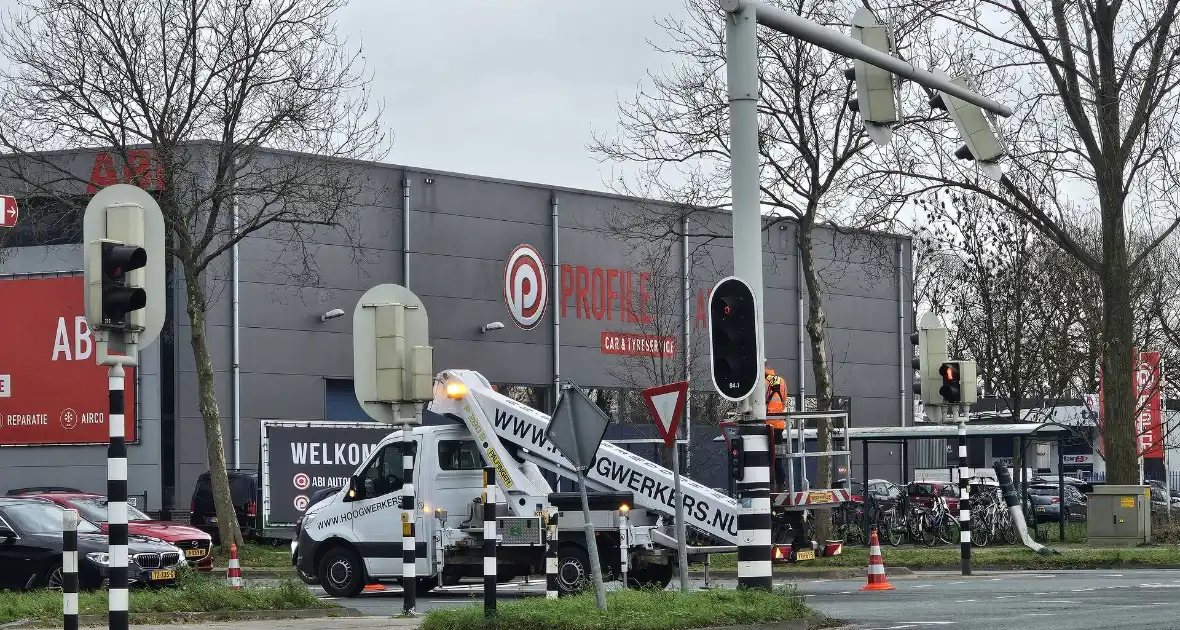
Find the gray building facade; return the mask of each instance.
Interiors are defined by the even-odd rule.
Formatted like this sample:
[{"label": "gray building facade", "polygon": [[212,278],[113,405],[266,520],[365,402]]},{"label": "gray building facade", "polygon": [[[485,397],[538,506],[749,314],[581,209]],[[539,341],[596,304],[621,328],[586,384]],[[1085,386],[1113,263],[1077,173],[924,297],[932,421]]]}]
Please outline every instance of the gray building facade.
[{"label": "gray building facade", "polygon": [[[303,247],[318,272],[315,281],[291,279],[296,262],[278,234],[262,231],[243,240],[237,250],[238,282],[234,291],[232,251],[211,274],[207,330],[228,461],[243,469],[258,465],[260,420],[365,420],[352,392],[351,312],[365,289],[380,283],[406,284],[422,298],[429,312],[436,371],[451,367],[472,368],[541,409],[551,409],[555,379],[568,379],[593,390],[621,419],[613,438],[655,437],[654,427],[639,414],[635,388],[657,384],[660,364],[679,379],[688,350],[693,384],[691,474],[715,486],[724,486],[716,402],[707,371],[705,302],[712,285],[732,270],[728,215],[699,213],[690,220],[689,233],[710,235],[640,242],[618,238],[606,225],[612,217],[653,211],[653,202],[579,190],[383,164],[341,164],[341,168],[363,169],[384,193],[359,202],[352,235],[324,229]],[[831,372],[837,395],[847,402],[854,427],[911,424],[911,245],[907,238],[884,234],[853,235],[822,227],[815,248],[825,283]],[[172,273],[169,321],[158,342],[142,353],[138,381],[138,441],[130,447],[129,493],[145,496],[147,510],[187,511],[193,483],[208,468],[182,280]],[[813,394],[809,342],[800,323],[806,312],[794,223],[785,220],[764,232],[767,362],[787,379],[792,393]],[[105,447],[93,446],[12,446],[0,448],[0,474],[5,486],[62,485],[98,492],[105,490]],[[24,238],[10,238],[0,261],[0,279],[82,273],[81,235],[63,232],[52,239],[27,227]],[[81,197],[129,176],[108,168],[103,152],[83,151],[54,157],[82,179],[75,192]],[[887,445],[871,445],[873,477],[899,478],[900,451]],[[346,316],[323,320],[322,314],[340,308]],[[861,456],[857,448],[852,473],[857,479]],[[151,177],[129,179],[151,189]],[[20,361],[20,357],[1,355],[0,362]],[[39,220],[27,212],[21,223]]]}]

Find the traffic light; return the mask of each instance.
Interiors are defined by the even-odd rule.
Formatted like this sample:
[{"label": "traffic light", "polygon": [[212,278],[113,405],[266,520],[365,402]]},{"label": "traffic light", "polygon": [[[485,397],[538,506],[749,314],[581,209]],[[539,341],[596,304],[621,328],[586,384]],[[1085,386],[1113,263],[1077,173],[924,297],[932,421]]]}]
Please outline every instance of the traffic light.
[{"label": "traffic light", "polygon": [[[982,108],[964,101],[945,93],[937,92],[929,101],[930,107],[945,111],[955,124],[963,144],[954,153],[955,157],[966,160],[974,160],[987,175],[997,181],[1002,177],[1002,170],[998,162],[1006,153],[1000,142],[999,136],[992,127]],[[960,76],[950,81],[964,88],[968,87],[965,77]]]},{"label": "traffic light", "polygon": [[961,374],[960,367],[958,362],[945,362],[939,367],[938,372],[941,382],[939,393],[943,400],[949,404],[959,404],[961,401],[961,384],[960,380]]},{"label": "traffic light", "polygon": [[741,481],[744,477],[743,455],[744,451],[743,439],[739,436],[729,441],[729,459],[732,480]]},{"label": "traffic light", "polygon": [[940,378],[936,371],[936,367],[948,360],[947,339],[947,332],[938,317],[933,313],[928,312],[922,317],[918,331],[910,335],[916,346],[917,355],[911,364],[918,374],[913,386],[914,392],[925,406],[941,404],[941,401],[933,399],[933,395],[941,385]]},{"label": "traffic light", "polygon": [[947,404],[969,405],[978,401],[976,365],[974,361],[956,360],[943,363],[939,369],[939,376],[941,383],[939,394]]},{"label": "traffic light", "polygon": [[754,295],[749,285],[739,278],[731,276],[722,280],[715,285],[710,295],[709,327],[711,363],[711,374],[715,388],[725,398],[732,401],[741,401],[751,394],[761,376],[758,354],[759,329]]},{"label": "traffic light", "polygon": [[[892,126],[899,122],[899,103],[893,73],[856,59],[854,65],[845,70],[845,76],[855,84],[856,95],[848,101],[848,108],[862,117],[867,135],[878,145],[887,145],[891,138]],[[852,36],[861,43],[879,51],[889,54],[893,52],[889,30],[885,25],[879,23],[872,11],[862,5],[853,16],[852,27]]]},{"label": "traffic light", "polygon": [[102,239],[89,244],[92,268],[100,270],[97,278],[91,277],[90,298],[96,302],[92,306],[92,312],[99,313],[101,324],[96,328],[112,330],[134,330],[143,328],[143,311],[147,304],[147,295],[143,285],[143,271],[148,262],[146,250],[141,246],[108,239]]}]

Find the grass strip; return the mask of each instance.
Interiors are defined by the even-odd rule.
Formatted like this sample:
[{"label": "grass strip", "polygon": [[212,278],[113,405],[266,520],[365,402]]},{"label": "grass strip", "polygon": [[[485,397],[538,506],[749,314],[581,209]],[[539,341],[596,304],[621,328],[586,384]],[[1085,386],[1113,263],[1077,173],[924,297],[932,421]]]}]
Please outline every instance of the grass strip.
[{"label": "grass strip", "polygon": [[[1062,553],[1056,556],[1040,556],[1023,547],[1012,546],[972,548],[972,565],[1032,570],[1104,568],[1123,566],[1180,566],[1180,546],[1152,546],[1117,548],[1101,548],[1083,547],[1067,543],[1051,545]],[[882,547],[883,559],[886,567],[905,567],[913,569],[948,567],[958,568],[960,560],[960,550],[956,547],[923,548],[903,545],[899,547]],[[775,572],[811,571],[829,568],[865,568],[868,562],[868,549],[845,547],[841,555],[802,562],[794,565],[775,565]],[[712,557],[711,566],[712,571],[736,571],[737,563],[736,554],[719,554]],[[703,571],[704,564],[693,565],[693,571]]]},{"label": "grass strip", "polygon": [[499,603],[494,621],[486,619],[482,603],[464,607],[432,610],[424,617],[422,630],[482,630],[494,628],[521,630],[676,630],[716,626],[764,624],[793,620],[811,620],[817,617],[792,587],[782,587],[770,592],[751,590],[698,591],[684,594],[677,591],[625,590],[608,592],[606,611],[598,610],[594,593],[556,599],[531,598]]},{"label": "grass strip", "polygon": [[[224,584],[224,576],[219,579],[186,571],[181,574],[175,587],[133,589],[130,594],[129,608],[132,613],[171,612],[230,612],[272,610],[302,610],[336,608],[336,604],[319,599],[302,584],[293,580],[286,580],[273,587],[247,587],[240,590],[229,589]],[[60,620],[62,616],[63,595],[59,592],[44,590],[5,593],[0,599],[0,624],[26,619],[39,621]],[[105,615],[108,610],[107,592],[103,589],[79,593],[79,612],[83,615]]]},{"label": "grass strip", "polygon": [[[291,569],[290,550],[289,546],[276,546],[264,544],[251,544],[238,547],[239,566],[244,569]],[[213,551],[214,565],[218,568],[228,567],[229,547],[215,547]]]}]

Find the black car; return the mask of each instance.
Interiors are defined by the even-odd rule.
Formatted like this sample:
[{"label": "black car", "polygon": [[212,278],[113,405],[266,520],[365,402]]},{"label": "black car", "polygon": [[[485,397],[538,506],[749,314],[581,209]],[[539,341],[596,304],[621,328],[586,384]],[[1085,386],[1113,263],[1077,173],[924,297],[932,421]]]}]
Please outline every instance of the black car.
[{"label": "black car", "polygon": [[[242,534],[246,538],[256,537],[260,526],[257,508],[260,488],[259,488],[257,471],[241,469],[227,470],[231,497]],[[210,475],[208,471],[198,477],[193,493],[190,506],[190,525],[211,535],[215,544],[219,544],[219,534]]]},{"label": "black car", "polygon": [[[60,589],[62,584],[63,518],[64,508],[44,499],[24,498],[0,498],[0,589],[22,589],[45,587]],[[165,542],[130,535],[128,549],[128,577],[132,585],[166,585],[175,582],[178,570],[183,563],[181,550]],[[97,527],[82,518],[78,526],[78,556],[80,589],[99,588],[108,573],[108,539]]]}]

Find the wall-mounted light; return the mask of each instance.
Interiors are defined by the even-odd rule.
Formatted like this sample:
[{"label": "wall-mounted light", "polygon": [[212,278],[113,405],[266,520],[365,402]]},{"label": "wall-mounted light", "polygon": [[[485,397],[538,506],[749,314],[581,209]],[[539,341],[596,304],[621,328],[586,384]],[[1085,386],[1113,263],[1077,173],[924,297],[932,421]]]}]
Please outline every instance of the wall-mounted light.
[{"label": "wall-mounted light", "polygon": [[342,309],[336,308],[328,311],[320,316],[321,322],[325,322],[329,320],[341,317],[345,315],[345,313]]},{"label": "wall-mounted light", "polygon": [[481,332],[486,333],[490,331],[504,329],[504,324],[498,321],[494,321],[486,324],[481,327]]}]

